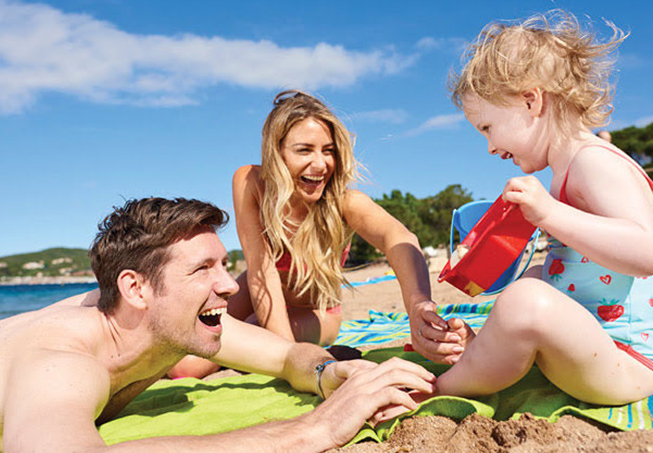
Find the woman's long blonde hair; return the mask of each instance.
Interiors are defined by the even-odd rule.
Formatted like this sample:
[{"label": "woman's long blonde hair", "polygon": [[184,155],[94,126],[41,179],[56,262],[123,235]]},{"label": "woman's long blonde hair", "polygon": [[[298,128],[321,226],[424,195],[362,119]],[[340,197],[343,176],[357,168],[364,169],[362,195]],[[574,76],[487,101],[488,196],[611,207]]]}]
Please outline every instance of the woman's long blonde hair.
[{"label": "woman's long blonde hair", "polygon": [[472,93],[489,102],[498,105],[506,105],[511,97],[537,87],[549,95],[552,111],[552,118],[563,133],[569,133],[568,126],[573,118],[578,118],[583,125],[589,128],[603,127],[606,123],[612,110],[613,87],[609,79],[613,62],[606,57],[628,36],[610,22],[605,22],[612,30],[612,37],[605,43],[598,42],[593,32],[583,30],[574,15],[561,10],[554,10],[544,14],[536,15],[520,23],[491,23],[485,27],[463,55],[464,66],[461,73],[450,73],[449,87],[453,102],[461,108],[464,94]]},{"label": "woman's long blonde hair", "polygon": [[[343,251],[351,239],[353,232],[344,221],[342,207],[347,188],[358,179],[358,164],[353,155],[353,140],[349,132],[333,113],[318,99],[300,91],[292,90],[279,93],[274,100],[274,108],[268,116],[262,129],[262,154],[261,177],[264,183],[264,190],[260,213],[271,254],[275,262],[279,260],[284,252],[289,252],[292,258],[290,272],[290,288],[300,296],[308,292],[315,306],[322,310],[340,303],[341,285],[348,283],[343,275],[341,261]],[[308,214],[300,224],[293,223],[290,218],[290,200],[295,190],[294,181],[281,156],[281,148],[283,140],[294,125],[308,117],[324,122],[330,130],[335,146],[335,170],[324,190],[322,197],[314,204],[308,206]]]}]

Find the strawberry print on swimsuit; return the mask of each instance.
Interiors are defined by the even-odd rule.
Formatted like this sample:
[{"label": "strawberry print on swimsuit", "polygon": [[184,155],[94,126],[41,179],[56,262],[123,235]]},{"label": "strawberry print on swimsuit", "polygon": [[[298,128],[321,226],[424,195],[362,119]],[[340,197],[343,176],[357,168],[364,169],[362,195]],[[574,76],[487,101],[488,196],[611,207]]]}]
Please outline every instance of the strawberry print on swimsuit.
[{"label": "strawberry print on swimsuit", "polygon": [[601,266],[579,253],[551,238],[548,254],[542,270],[542,279],[587,309],[614,340],[626,345],[643,355],[653,359],[653,297],[653,278],[637,278],[618,273]]},{"label": "strawberry print on swimsuit", "polygon": [[565,272],[565,268],[560,259],[553,259],[550,266],[548,272],[549,275],[552,280],[559,281],[561,278],[561,274]]},{"label": "strawberry print on swimsuit", "polygon": [[624,306],[619,304],[619,301],[615,299],[610,300],[609,302],[605,299],[600,300],[601,305],[598,306],[597,313],[600,318],[607,322],[613,322],[615,321],[624,314]]}]

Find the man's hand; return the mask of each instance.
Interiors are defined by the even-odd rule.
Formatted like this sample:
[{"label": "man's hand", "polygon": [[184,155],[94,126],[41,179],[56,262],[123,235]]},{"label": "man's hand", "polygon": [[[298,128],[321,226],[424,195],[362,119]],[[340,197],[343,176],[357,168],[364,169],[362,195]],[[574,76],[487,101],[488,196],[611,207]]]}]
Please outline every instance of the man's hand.
[{"label": "man's hand", "polygon": [[437,363],[452,364],[458,361],[465,348],[473,339],[475,335],[472,329],[460,319],[452,318],[447,322],[437,315],[435,303],[429,300],[414,304],[409,315],[410,321],[412,343],[414,350],[428,359]]},{"label": "man's hand", "polygon": [[342,445],[351,439],[368,419],[374,422],[382,417],[383,411],[389,407],[393,407],[393,415],[416,409],[419,404],[407,393],[407,389],[415,390],[424,394],[432,394],[435,390],[435,376],[419,365],[397,358],[393,358],[379,365],[364,361],[337,362],[326,366],[324,372],[333,376],[323,376],[323,385],[333,388],[337,380],[344,381],[325,401],[312,412],[306,415],[306,421],[315,427],[320,427],[326,431],[322,433],[331,437],[334,447]]}]

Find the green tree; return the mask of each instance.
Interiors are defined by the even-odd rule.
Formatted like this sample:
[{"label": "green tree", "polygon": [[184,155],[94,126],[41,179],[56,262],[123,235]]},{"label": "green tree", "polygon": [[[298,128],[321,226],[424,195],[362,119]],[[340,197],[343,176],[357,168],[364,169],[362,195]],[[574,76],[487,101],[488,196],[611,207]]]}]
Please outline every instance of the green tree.
[{"label": "green tree", "polygon": [[[418,237],[421,246],[439,246],[448,242],[451,219],[453,209],[473,200],[471,193],[458,184],[448,186],[436,195],[420,199],[409,193],[404,194],[399,190],[394,190],[388,195],[384,194],[381,199],[374,200],[389,213],[396,218]],[[370,245],[356,234],[352,241],[349,265],[354,265],[375,260],[381,256],[380,252]]]},{"label": "green tree", "polygon": [[623,129],[611,132],[613,143],[618,147],[627,153],[641,164],[650,168],[653,161],[653,122],[648,125],[641,127],[630,126]]}]

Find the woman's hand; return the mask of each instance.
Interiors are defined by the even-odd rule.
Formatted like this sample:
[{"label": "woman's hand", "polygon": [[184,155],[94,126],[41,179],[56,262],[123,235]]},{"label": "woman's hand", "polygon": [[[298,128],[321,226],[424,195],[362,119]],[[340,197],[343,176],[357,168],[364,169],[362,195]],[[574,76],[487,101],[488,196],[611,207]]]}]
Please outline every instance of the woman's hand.
[{"label": "woman's hand", "polygon": [[413,349],[425,357],[437,363],[452,364],[458,361],[465,348],[474,338],[475,334],[471,328],[460,319],[455,318],[445,321],[436,313],[436,304],[428,300],[414,304],[409,315]]}]

